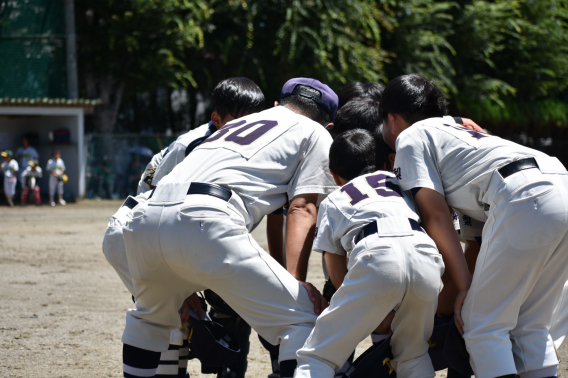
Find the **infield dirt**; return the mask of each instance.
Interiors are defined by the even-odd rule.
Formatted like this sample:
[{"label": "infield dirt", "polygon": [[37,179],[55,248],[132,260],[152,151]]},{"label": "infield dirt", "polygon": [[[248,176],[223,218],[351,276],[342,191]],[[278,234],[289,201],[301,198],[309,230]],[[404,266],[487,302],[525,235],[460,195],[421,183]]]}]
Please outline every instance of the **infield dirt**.
[{"label": "infield dirt", "polygon": [[[101,243],[108,220],[120,205],[120,201],[81,201],[64,207],[30,206],[23,208],[0,208],[0,308],[0,377],[118,377],[122,375],[121,344],[120,340],[124,326],[125,312],[132,304],[129,294],[102,254]],[[247,377],[266,377],[271,371],[267,353],[261,346],[253,331]],[[308,280],[321,289],[324,285],[320,254],[312,253]],[[561,359],[559,377],[568,378],[568,347],[566,342],[559,351]],[[260,245],[266,248],[265,225],[263,222],[253,234]],[[189,361],[190,377],[214,377],[200,374],[198,361]],[[358,347],[358,355],[371,344],[367,338]],[[437,376],[445,377],[444,371]]]}]

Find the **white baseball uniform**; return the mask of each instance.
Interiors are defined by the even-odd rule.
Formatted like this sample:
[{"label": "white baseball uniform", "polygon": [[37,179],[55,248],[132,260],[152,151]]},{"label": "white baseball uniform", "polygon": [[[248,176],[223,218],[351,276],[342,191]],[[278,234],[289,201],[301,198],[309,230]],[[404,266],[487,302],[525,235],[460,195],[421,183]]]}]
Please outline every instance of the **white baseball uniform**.
[{"label": "white baseball uniform", "polygon": [[[467,129],[446,118],[431,118],[417,123],[400,133],[396,142],[395,172],[404,190],[421,187],[433,189],[445,196],[449,205],[474,219],[486,222],[483,230],[481,250],[478,257],[472,284],[464,304],[462,315],[465,323],[464,336],[476,377],[483,378],[519,373],[556,366],[558,362],[549,333],[553,313],[568,275],[568,177],[566,170],[558,160],[542,153],[500,138]],[[497,171],[514,161],[534,157],[540,168],[520,170],[505,178]]]},{"label": "white baseball uniform", "polygon": [[137,195],[141,194],[152,189],[144,180],[150,172],[154,169],[158,167],[167,151],[169,150],[169,146],[153,156],[151,160],[147,165],[142,175],[137,188]]},{"label": "white baseball uniform", "polygon": [[217,129],[211,120],[210,122],[179,136],[176,141],[169,146],[168,151],[164,156],[162,160],[157,167],[153,180],[152,185],[157,186],[161,179],[170,173],[174,168],[176,166],[184,160],[187,155],[186,151],[189,145],[193,146],[200,143],[212,134],[217,131]]},{"label": "white baseball uniform", "polygon": [[[123,343],[147,350],[163,351],[168,347],[170,330],[179,327],[180,321],[177,311],[188,294],[208,288],[218,294],[249,324],[271,344],[280,344],[280,361],[295,359],[295,353],[303,344],[314,325],[316,316],[306,291],[299,282],[256,243],[249,233],[262,218],[285,204],[286,198],[308,193],[327,194],[336,188],[327,166],[331,137],[321,125],[284,107],[280,106],[238,119],[226,125],[199,146],[161,181],[149,201],[133,209],[133,218],[124,229],[129,270],[137,293],[136,308],[128,311]],[[232,189],[232,195],[229,201],[207,195],[187,194],[191,182],[213,183]]]},{"label": "white baseball uniform", "polygon": [[[428,354],[428,340],[432,333],[442,274],[444,270],[443,260],[433,241],[425,232],[412,229],[409,219],[419,222],[412,200],[400,191],[396,178],[391,172],[377,171],[354,179],[327,197],[320,205],[313,250],[323,252],[349,255],[348,272],[342,284],[332,298],[329,307],[318,317],[315,327],[303,347],[298,352],[298,367],[294,377],[311,377],[326,378],[334,376],[334,371],[340,368],[359,343],[372,332],[392,310],[396,310],[396,315],[392,324],[393,334],[391,344],[394,357],[392,364],[399,377],[434,377],[435,373]],[[376,221],[378,232],[359,240],[357,236],[365,225]]]},{"label": "white baseball uniform", "polygon": [[[17,181],[15,174],[19,171],[19,167],[18,163],[14,158],[8,162],[6,161],[2,162],[1,167],[4,174],[4,192],[7,199],[12,199],[15,194],[15,190]],[[12,177],[14,179],[12,182]]]},{"label": "white baseball uniform", "polygon": [[[551,326],[549,331],[554,341],[556,348],[559,349],[568,334],[568,280],[564,285],[561,297],[554,311]],[[475,240],[482,237],[482,231],[485,223],[476,220],[464,214],[460,214],[461,235],[467,240]]]},{"label": "white baseball uniform", "polygon": [[51,172],[58,176],[62,175],[66,168],[64,163],[61,158],[56,159],[50,158],[47,163],[46,170],[50,174],[49,179],[49,196],[52,197],[55,195],[56,187],[59,196],[63,195],[63,187],[64,183],[55,176],[51,175]]},{"label": "white baseball uniform", "polygon": [[19,165],[22,173],[24,171],[23,170],[29,166],[28,162],[31,160],[37,160],[39,159],[39,155],[37,151],[34,147],[30,146],[26,147],[28,148],[19,147],[16,151],[15,158],[19,160]]}]

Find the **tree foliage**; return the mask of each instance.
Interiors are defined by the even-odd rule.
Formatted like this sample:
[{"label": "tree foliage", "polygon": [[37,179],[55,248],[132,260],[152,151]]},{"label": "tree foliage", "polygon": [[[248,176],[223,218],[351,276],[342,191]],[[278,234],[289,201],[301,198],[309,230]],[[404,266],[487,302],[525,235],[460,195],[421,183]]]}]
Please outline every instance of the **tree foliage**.
[{"label": "tree foliage", "polygon": [[108,105],[98,112],[108,116],[99,118],[101,124],[113,124],[124,93],[128,99],[136,92],[151,91],[158,87],[187,89],[193,114],[199,98],[205,97],[218,81],[231,76],[248,76],[262,87],[269,101],[276,99],[282,84],[293,76],[308,76],[318,78],[338,90],[349,81],[372,81],[384,83],[400,74],[418,72],[430,77],[445,91],[452,104],[452,112],[473,118],[489,125],[568,125],[568,109],[568,0],[305,0],[111,0],[104,2],[76,0],[81,70],[85,91],[89,97],[102,97]]}]

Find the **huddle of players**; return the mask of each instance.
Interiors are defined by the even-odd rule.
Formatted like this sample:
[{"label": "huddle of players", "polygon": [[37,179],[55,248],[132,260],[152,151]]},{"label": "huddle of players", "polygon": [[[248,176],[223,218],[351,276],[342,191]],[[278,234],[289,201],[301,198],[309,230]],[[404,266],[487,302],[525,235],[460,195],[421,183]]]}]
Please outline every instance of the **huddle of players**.
[{"label": "huddle of players", "polygon": [[[191,293],[211,287],[271,344],[280,344],[281,377],[330,377],[343,365],[358,343],[375,330],[384,319],[391,325],[392,366],[401,377],[431,377],[435,375],[427,350],[436,312],[441,315],[455,312],[456,324],[464,336],[476,377],[514,376],[539,377],[555,376],[558,363],[549,334],[553,313],[566,281],[568,202],[566,169],[555,159],[505,140],[463,127],[446,115],[448,106],[441,91],[420,75],[406,75],[389,82],[378,104],[373,98],[355,99],[335,115],[337,96],[325,85],[311,79],[292,79],[283,87],[280,107],[247,116],[236,104],[233,111],[181,137],[152,161],[157,164],[152,183],[156,190],[137,197],[137,207],[120,209],[114,219],[114,232],[124,238],[120,262],[112,261],[112,246],[103,250],[136,299],[136,309],[129,310],[124,338],[124,376],[154,376],[167,342],[180,322],[171,312],[183,303],[199,312],[199,303]],[[286,235],[287,272],[256,246],[248,233],[266,215],[281,206],[286,193],[291,200]],[[465,221],[469,217],[486,222],[480,251],[464,258],[447,206],[460,210]],[[307,257],[310,249],[323,252],[331,280],[337,291],[313,325],[316,316],[328,303],[306,281]],[[369,127],[375,134],[360,128],[367,120],[383,121],[383,133],[378,133],[378,121]],[[313,249],[309,232],[314,227],[318,198],[327,196],[319,206]],[[315,308],[306,308],[304,291],[305,287]],[[191,189],[197,181],[207,183],[206,189]],[[248,252],[243,235],[256,251],[256,255]],[[317,129],[329,128],[335,139]],[[172,160],[162,168],[159,160]],[[445,285],[438,299],[442,279]],[[222,188],[230,189],[225,197]]]}]

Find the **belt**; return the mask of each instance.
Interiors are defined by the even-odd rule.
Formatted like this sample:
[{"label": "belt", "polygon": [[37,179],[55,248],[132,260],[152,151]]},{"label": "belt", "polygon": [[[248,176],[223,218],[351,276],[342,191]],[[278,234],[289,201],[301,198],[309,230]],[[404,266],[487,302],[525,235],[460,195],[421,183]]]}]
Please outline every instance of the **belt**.
[{"label": "belt", "polygon": [[132,197],[130,196],[129,195],[125,201],[122,206],[124,206],[132,210],[134,207],[138,205],[138,201]]},{"label": "belt", "polygon": [[[372,222],[363,227],[363,229],[356,235],[355,240],[355,244],[359,243],[362,240],[368,236],[378,233],[377,223],[376,222]],[[408,219],[409,222],[411,227],[414,231],[424,232],[424,230],[422,229],[417,221],[413,219]]]},{"label": "belt", "polygon": [[188,190],[187,194],[197,194],[208,195],[219,198],[223,200],[228,202],[231,197],[232,193],[230,189],[224,187],[216,184],[195,182],[192,182]]},{"label": "belt", "polygon": [[498,169],[498,171],[503,179],[519,171],[527,169],[535,168],[539,168],[539,167],[534,157],[518,160],[508,164]]}]

